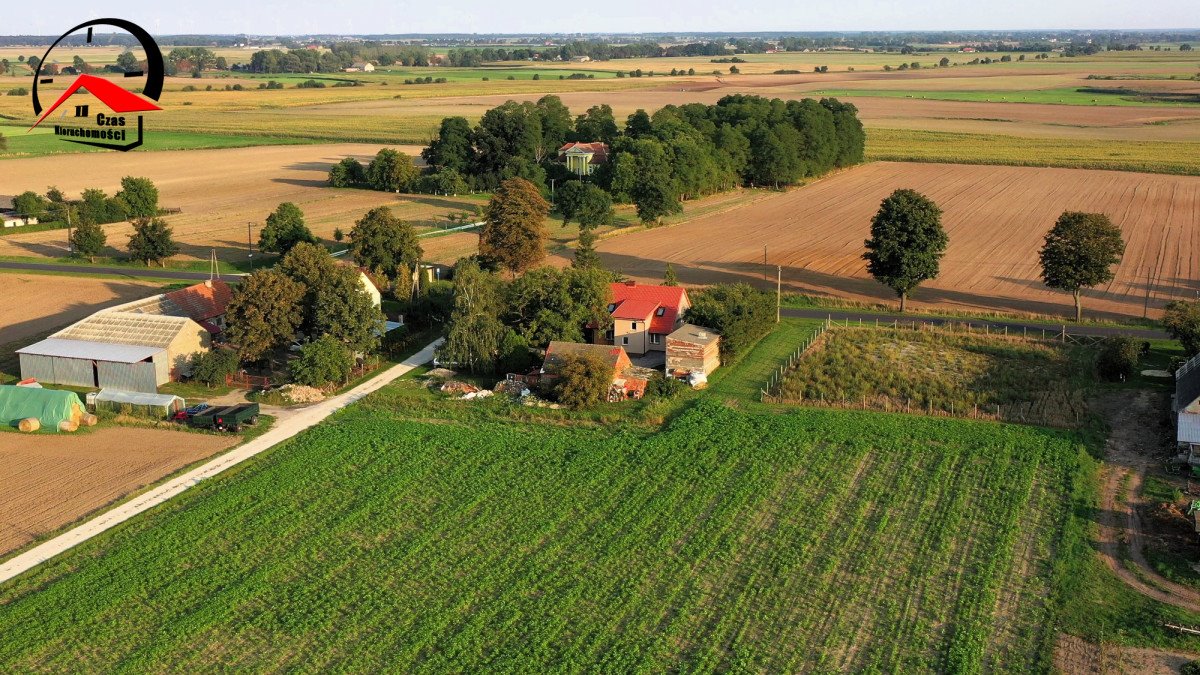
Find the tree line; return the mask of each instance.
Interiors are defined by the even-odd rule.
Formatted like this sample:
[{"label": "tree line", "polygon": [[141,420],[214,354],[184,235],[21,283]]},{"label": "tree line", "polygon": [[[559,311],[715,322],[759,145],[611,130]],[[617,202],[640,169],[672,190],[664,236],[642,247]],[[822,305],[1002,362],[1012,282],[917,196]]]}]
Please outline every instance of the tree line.
[{"label": "tree line", "polygon": [[442,120],[437,136],[421,154],[434,173],[453,172],[473,189],[490,190],[512,176],[526,179],[548,194],[548,180],[562,181],[575,178],[557,158],[557,150],[568,141],[603,142],[609,145],[608,161],[599,165],[589,180],[608,192],[617,203],[634,203],[643,222],[656,221],[681,209],[680,202],[742,185],[779,187],[862,161],[866,137],[854,106],[834,99],[788,101],[745,95],[726,96],[715,104],[667,105],[651,115],[644,110],[635,111],[619,126],[609,105],[596,105],[575,117],[557,96],[547,95],[535,102],[510,101],[488,111],[474,127],[464,117],[449,117]]}]

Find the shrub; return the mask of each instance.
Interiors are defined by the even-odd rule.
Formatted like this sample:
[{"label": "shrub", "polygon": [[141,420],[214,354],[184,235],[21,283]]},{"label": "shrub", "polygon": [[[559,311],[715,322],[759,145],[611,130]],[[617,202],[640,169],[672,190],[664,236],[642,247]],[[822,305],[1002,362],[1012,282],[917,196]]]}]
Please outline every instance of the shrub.
[{"label": "shrub", "polygon": [[674,399],[687,389],[687,385],[681,381],[673,377],[669,377],[661,373],[656,373],[649,381],[646,390],[646,396],[650,397],[668,399]]},{"label": "shrub", "polygon": [[1181,675],[1200,675],[1200,660],[1192,661],[1186,663],[1181,666],[1180,671]]},{"label": "shrub", "polygon": [[1098,375],[1103,379],[1111,381],[1125,381],[1135,373],[1138,365],[1140,353],[1140,345],[1131,338],[1123,336],[1106,339],[1097,360]]},{"label": "shrub", "polygon": [[17,88],[10,89],[7,93],[7,95],[12,96],[25,96],[29,94],[29,90],[24,87],[15,87]]},{"label": "shrub", "polygon": [[194,354],[190,363],[193,379],[210,388],[225,384],[227,376],[232,375],[236,372],[239,365],[238,353],[234,350],[217,348],[210,351]]},{"label": "shrub", "polygon": [[324,83],[313,79],[309,79],[304,81],[297,84],[295,88],[325,88],[326,86]]},{"label": "shrub", "polygon": [[695,294],[692,307],[685,313],[685,321],[711,329],[721,336],[720,349],[724,360],[743,351],[772,329],[775,323],[775,299],[770,294],[743,283],[732,285],[718,285]]},{"label": "shrub", "polygon": [[561,358],[556,377],[549,380],[548,388],[551,396],[561,404],[573,409],[579,409],[594,406],[606,401],[612,381],[612,370],[604,360],[594,354],[566,354]]},{"label": "shrub", "polygon": [[343,382],[348,379],[352,366],[352,356],[347,348],[331,336],[326,334],[302,347],[296,359],[288,364],[294,383],[320,388],[335,382]]}]

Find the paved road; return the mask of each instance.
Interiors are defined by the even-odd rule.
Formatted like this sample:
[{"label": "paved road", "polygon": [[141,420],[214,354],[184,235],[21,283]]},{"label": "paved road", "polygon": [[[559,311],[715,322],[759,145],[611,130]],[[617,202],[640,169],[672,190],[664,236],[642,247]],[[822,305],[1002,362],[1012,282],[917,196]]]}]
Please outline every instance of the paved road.
[{"label": "paved road", "polygon": [[335,412],[357,401],[417,367],[432,360],[434,350],[443,340],[438,339],[410,358],[349,391],[317,404],[300,409],[261,436],[195,469],[173,479],[78,526],[0,564],[0,584],[35,567],[39,564],[137,515],[167,501],[200,481],[214,476],[292,437],[324,420]]},{"label": "paved road", "polygon": [[[150,267],[96,266],[70,264],[0,261],[0,269],[20,271],[34,271],[85,274],[99,274],[138,277],[148,277],[197,281],[207,280],[211,276],[209,272],[174,270]],[[236,281],[243,275],[237,274],[222,274],[219,278],[226,281]]]},{"label": "paved road", "polygon": [[781,312],[783,317],[814,319],[822,319],[830,318],[840,322],[848,321],[876,322],[889,324],[894,321],[909,322],[916,321],[941,325],[951,322],[957,323],[968,323],[981,329],[986,325],[994,332],[1020,333],[1026,331],[1031,334],[1039,333],[1044,330],[1048,333],[1060,333],[1065,325],[1068,334],[1080,336],[1104,336],[1125,335],[1141,339],[1169,339],[1165,332],[1153,329],[1097,325],[1082,325],[1064,324],[1052,325],[1014,321],[1003,321],[948,317],[937,317],[914,315],[900,317],[896,315],[852,310],[783,308]]}]

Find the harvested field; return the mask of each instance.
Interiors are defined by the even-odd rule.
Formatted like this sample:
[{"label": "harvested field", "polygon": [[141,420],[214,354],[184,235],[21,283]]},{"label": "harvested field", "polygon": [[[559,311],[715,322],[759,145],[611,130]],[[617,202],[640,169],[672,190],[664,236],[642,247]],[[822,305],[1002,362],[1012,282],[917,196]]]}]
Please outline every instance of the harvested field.
[{"label": "harvested field", "polygon": [[151,295],[161,289],[161,284],[128,280],[110,280],[79,277],[0,273],[0,281],[10,299],[0,304],[0,345],[21,340],[53,330],[80,319],[103,307]]},{"label": "harvested field", "polygon": [[[418,224],[444,221],[444,215],[472,208],[480,202],[469,199],[411,195],[401,196],[369,190],[327,188],[326,180],[329,167],[344,157],[355,155],[366,162],[382,146],[371,144],[331,144],[139,153],[96,153],[73,155],[68,162],[59,156],[4,160],[4,185],[0,192],[13,195],[26,190],[44,191],[48,185],[55,185],[72,195],[87,187],[100,187],[113,195],[124,175],[151,177],[160,190],[162,206],[182,209],[182,213],[167,217],[185,258],[208,259],[210,248],[217,248],[219,259],[228,260],[245,255],[248,222],[253,223],[255,245],[263,219],[281,202],[293,201],[304,211],[310,227],[316,235],[330,240],[336,226],[348,232],[356,220],[372,207],[390,205],[399,216]],[[0,236],[0,256],[65,256],[65,230]],[[106,226],[109,246],[123,249],[132,227],[124,222]],[[393,146],[416,157],[419,147]]]},{"label": "harvested field", "polygon": [[[1111,284],[1084,292],[1085,314],[1140,317],[1147,306],[1152,316],[1170,299],[1192,298],[1200,288],[1200,177],[1081,170],[897,163],[881,162],[858,167],[783,194],[758,201],[736,211],[702,217],[678,226],[637,232],[601,241],[598,249],[609,268],[643,280],[661,280],[664,264],[671,262],[685,284],[704,284],[722,281],[748,281],[775,287],[775,265],[783,266],[783,290],[872,301],[893,299],[892,293],[869,278],[861,255],[871,219],[881,200],[897,188],[912,188],[924,193],[941,205],[950,241],[939,278],[920,287],[911,298],[917,304],[1066,315],[1072,306],[1069,294],[1050,290],[1041,283],[1038,255],[1045,234],[1063,210],[1101,211],[1109,215],[1123,230],[1128,248]],[[767,269],[763,265],[764,245],[767,249]]]},{"label": "harvested field", "polygon": [[0,447],[0,484],[5,488],[0,494],[0,555],[18,548],[35,538],[69,523],[88,513],[192,463],[210,456],[235,444],[240,437],[196,434],[167,430],[105,427],[88,433],[19,435],[5,432]]}]

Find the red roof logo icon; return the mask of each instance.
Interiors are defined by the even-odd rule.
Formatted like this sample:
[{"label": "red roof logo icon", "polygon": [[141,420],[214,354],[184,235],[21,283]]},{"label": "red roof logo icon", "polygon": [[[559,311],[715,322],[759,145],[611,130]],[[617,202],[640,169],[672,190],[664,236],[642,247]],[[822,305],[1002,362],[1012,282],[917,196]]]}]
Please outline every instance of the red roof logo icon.
[{"label": "red roof logo icon", "polygon": [[85,89],[96,97],[116,113],[124,113],[161,110],[159,106],[135,94],[124,89],[108,80],[88,74],[80,74],[68,89],[64,91],[57,101],[44,112],[30,129],[37,127],[42,121],[52,113],[68,98],[81,88]]}]

